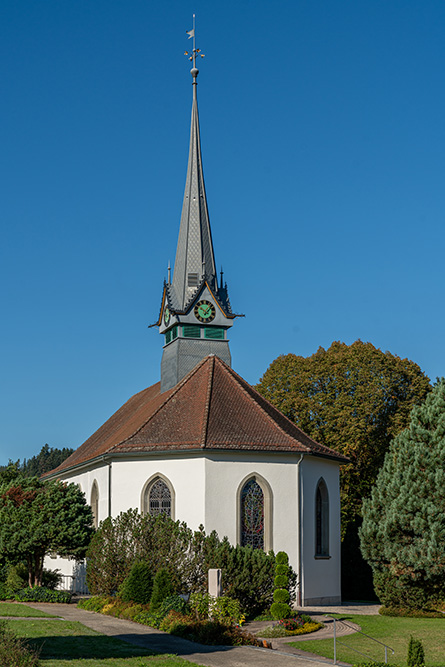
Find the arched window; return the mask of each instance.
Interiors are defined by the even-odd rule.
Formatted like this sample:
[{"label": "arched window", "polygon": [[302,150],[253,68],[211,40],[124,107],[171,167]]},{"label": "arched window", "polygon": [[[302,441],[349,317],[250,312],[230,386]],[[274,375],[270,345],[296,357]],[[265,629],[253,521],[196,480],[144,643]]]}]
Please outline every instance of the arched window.
[{"label": "arched window", "polygon": [[315,506],[315,557],[329,557],[329,500],[327,488],[325,481],[321,478],[318,483],[316,491]]},{"label": "arched window", "polygon": [[163,514],[173,519],[174,511],[174,495],[172,486],[167,479],[160,475],[155,475],[146,484],[143,491],[142,504],[143,512],[154,516]]},{"label": "arched window", "polygon": [[90,503],[92,511],[93,517],[93,524],[96,529],[98,528],[98,524],[99,522],[98,518],[99,514],[98,509],[99,501],[99,497],[98,486],[96,481],[94,481],[91,491],[91,499]]},{"label": "arched window", "polygon": [[272,501],[272,496],[270,488],[266,481],[256,474],[250,476],[242,482],[238,490],[238,542],[243,546],[249,545],[256,548],[269,551],[272,547],[271,507]]}]

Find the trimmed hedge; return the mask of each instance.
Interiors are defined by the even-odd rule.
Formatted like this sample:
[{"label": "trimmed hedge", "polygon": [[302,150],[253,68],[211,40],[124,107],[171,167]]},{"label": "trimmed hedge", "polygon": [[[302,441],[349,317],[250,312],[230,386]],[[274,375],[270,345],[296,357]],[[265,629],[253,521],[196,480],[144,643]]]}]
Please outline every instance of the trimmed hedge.
[{"label": "trimmed hedge", "polygon": [[32,602],[67,603],[71,602],[72,593],[65,591],[55,590],[43,587],[35,587],[33,588],[25,588],[16,593],[15,598],[17,601]]}]

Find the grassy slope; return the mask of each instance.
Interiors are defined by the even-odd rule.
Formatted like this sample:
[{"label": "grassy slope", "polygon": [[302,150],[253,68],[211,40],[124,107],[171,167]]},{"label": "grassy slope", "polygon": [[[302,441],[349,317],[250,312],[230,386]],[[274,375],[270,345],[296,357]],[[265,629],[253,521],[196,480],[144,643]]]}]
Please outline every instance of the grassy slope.
[{"label": "grassy slope", "polygon": [[[380,616],[350,615],[342,615],[337,617],[357,624],[361,627],[363,632],[395,649],[395,656],[388,649],[388,663],[406,664],[408,643],[411,636],[422,641],[425,651],[425,661],[426,667],[443,667],[445,663],[445,619],[407,618],[397,618]],[[376,660],[384,661],[384,648],[356,632],[356,634],[338,638],[340,640]],[[314,640],[292,643],[295,647],[329,658],[333,659],[333,639],[319,640]],[[344,662],[355,663],[365,661],[365,658],[341,645],[337,645],[337,659]]]},{"label": "grassy slope", "polygon": [[14,603],[10,603],[0,602],[0,617],[8,616],[15,617],[43,617],[54,618],[54,616],[27,606],[23,604]]},{"label": "grassy slope", "polygon": [[15,620],[7,622],[16,634],[29,640],[32,646],[40,650],[40,663],[42,667],[191,667],[192,663],[176,657],[165,655],[159,656],[141,648],[113,638],[102,635],[77,622],[42,620]]}]

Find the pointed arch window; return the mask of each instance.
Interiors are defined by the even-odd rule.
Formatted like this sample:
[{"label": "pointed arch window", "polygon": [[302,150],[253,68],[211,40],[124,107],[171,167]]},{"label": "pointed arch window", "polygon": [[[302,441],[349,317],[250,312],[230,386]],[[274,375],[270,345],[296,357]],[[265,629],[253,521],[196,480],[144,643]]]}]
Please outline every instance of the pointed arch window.
[{"label": "pointed arch window", "polygon": [[329,500],[327,487],[323,478],[321,478],[318,483],[316,491],[315,506],[315,557],[329,557]]},{"label": "pointed arch window", "polygon": [[142,504],[143,512],[153,516],[164,515],[173,518],[174,496],[173,488],[168,480],[159,474],[151,478],[145,486],[143,493]]},{"label": "pointed arch window", "polygon": [[94,528],[98,528],[99,521],[98,516],[99,518],[99,497],[98,486],[96,480],[92,484],[90,504],[92,510],[93,518],[93,524]]},{"label": "pointed arch window", "polygon": [[272,547],[272,530],[271,521],[272,513],[271,509],[272,505],[272,496],[270,488],[267,482],[263,478],[256,474],[254,474],[245,479],[240,485],[238,491],[238,543],[244,546],[248,546],[269,551]]}]

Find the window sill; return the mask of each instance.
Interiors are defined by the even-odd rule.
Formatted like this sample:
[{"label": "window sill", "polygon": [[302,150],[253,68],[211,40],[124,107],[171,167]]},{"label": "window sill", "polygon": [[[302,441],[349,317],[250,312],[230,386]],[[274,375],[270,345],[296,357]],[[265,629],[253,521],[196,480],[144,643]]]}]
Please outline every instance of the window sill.
[{"label": "window sill", "polygon": [[329,555],[316,555],[315,554],[314,559],[319,560],[327,560],[331,559],[331,556]]}]

